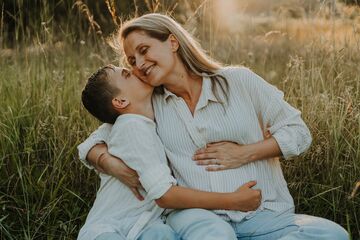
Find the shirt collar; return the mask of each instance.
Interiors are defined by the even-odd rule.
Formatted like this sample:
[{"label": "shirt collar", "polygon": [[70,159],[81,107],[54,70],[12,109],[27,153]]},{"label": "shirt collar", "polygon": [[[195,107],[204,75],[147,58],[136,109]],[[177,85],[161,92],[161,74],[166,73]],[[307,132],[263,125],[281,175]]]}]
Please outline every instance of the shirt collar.
[{"label": "shirt collar", "polygon": [[[212,83],[210,78],[206,76],[203,77],[202,86],[202,90],[201,95],[199,101],[200,105],[206,106],[208,101],[219,102],[220,102],[215,96],[212,90]],[[177,97],[176,95],[165,88],[164,89],[164,99],[165,101],[169,99],[169,97]]]},{"label": "shirt collar", "polygon": [[165,102],[169,97],[178,97],[176,95],[168,90],[164,87],[163,90],[164,88],[164,94],[163,94]]}]

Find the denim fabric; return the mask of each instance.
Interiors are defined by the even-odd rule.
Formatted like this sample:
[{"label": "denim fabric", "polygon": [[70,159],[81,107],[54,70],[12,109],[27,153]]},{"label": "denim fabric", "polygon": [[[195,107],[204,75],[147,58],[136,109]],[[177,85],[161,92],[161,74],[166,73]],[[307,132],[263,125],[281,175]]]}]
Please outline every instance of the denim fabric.
[{"label": "denim fabric", "polygon": [[310,239],[323,240],[348,240],[350,235],[339,225],[334,222],[323,218],[289,212],[281,213],[268,210],[264,210],[255,214],[250,218],[246,218],[240,222],[230,222],[239,240],[306,240]]},{"label": "denim fabric", "polygon": [[[136,240],[179,240],[181,239],[178,235],[170,226],[165,224],[159,219],[153,223],[143,229],[136,238]],[[104,233],[100,235],[95,239],[97,240],[127,240],[127,238],[121,233],[117,233],[113,232],[111,233]]]},{"label": "denim fabric", "polygon": [[233,229],[229,223],[225,221],[213,212],[207,210],[201,209],[184,209],[186,210],[175,211],[171,212],[166,219],[166,223],[170,225],[184,240],[237,240],[235,233]]}]

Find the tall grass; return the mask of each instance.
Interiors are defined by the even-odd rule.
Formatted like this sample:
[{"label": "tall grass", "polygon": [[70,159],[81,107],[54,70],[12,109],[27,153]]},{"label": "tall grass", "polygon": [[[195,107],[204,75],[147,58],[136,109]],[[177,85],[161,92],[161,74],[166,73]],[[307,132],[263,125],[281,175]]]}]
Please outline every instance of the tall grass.
[{"label": "tall grass", "polygon": [[[84,29],[80,23],[82,14],[62,22],[60,35],[56,24],[48,21],[52,15],[51,8],[41,13],[45,23],[38,26],[37,35],[27,35],[26,39],[10,49],[14,44],[3,42],[0,51],[0,239],[74,239],[83,223],[94,199],[98,181],[95,173],[85,168],[78,160],[76,147],[99,124],[85,112],[80,103],[80,92],[88,76],[100,66],[109,62],[117,63],[116,58],[96,31]],[[360,176],[360,38],[356,23],[341,18],[300,20],[271,18],[264,20],[242,16],[238,29],[224,29],[210,19],[211,1],[207,1],[199,8],[183,10],[177,15],[178,19],[185,19],[189,11],[194,14],[192,21],[186,22],[189,29],[197,29],[194,33],[211,55],[227,64],[241,64],[249,67],[285,92],[286,99],[302,111],[302,115],[311,130],[314,139],[311,149],[300,157],[282,162],[284,173],[295,201],[298,212],[324,217],[336,221],[347,229],[355,240],[360,238],[360,194],[350,195]],[[346,34],[336,35],[339,28],[347,29]],[[17,33],[26,32],[25,26],[19,25]],[[316,38],[313,32],[322,30],[323,34]]]}]

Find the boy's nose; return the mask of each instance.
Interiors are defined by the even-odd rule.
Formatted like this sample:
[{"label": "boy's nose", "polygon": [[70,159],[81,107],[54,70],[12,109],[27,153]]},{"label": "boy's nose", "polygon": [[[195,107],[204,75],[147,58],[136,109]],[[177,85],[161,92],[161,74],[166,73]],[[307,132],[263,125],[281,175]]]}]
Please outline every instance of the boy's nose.
[{"label": "boy's nose", "polygon": [[132,73],[137,77],[142,80],[146,79],[145,78],[145,76],[143,72],[144,71],[142,71],[138,68],[136,67],[132,69]]}]

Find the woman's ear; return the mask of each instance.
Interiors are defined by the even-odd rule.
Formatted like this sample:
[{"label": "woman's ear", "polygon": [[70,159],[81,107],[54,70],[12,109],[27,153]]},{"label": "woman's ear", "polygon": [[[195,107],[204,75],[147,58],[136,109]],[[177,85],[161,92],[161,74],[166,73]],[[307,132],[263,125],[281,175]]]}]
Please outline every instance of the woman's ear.
[{"label": "woman's ear", "polygon": [[169,37],[169,39],[171,46],[172,51],[175,52],[177,51],[179,47],[179,43],[175,36],[172,34],[170,34]]},{"label": "woman's ear", "polygon": [[115,109],[118,110],[122,110],[127,107],[130,103],[128,99],[124,98],[124,99],[117,98],[113,98],[112,100],[112,104]]}]

